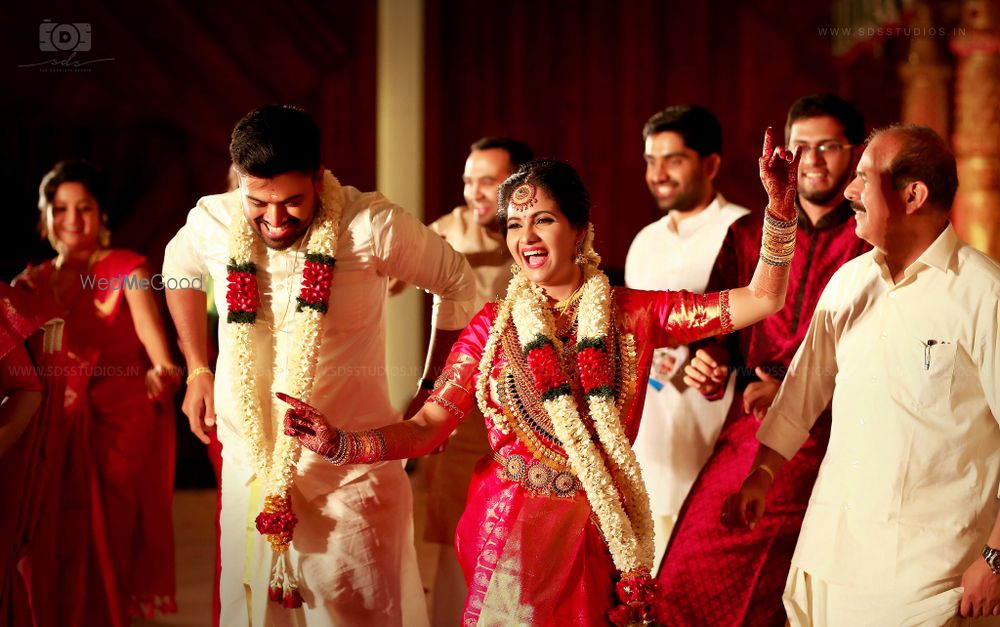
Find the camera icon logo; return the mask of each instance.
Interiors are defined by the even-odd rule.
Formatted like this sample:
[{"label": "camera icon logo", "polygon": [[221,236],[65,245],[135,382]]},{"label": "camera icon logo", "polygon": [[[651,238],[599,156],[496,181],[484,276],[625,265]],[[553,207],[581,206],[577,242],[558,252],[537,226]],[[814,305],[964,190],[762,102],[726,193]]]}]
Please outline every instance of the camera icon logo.
[{"label": "camera icon logo", "polygon": [[91,23],[58,23],[45,18],[39,27],[39,50],[45,52],[85,52],[91,50]]}]

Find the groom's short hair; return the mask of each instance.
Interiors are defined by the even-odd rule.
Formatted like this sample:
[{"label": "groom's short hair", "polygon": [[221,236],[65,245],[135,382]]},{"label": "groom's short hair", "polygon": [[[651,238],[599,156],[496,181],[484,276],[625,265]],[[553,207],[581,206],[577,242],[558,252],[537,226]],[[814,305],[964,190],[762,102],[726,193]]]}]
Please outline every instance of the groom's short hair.
[{"label": "groom's short hair", "polygon": [[317,172],[321,164],[320,151],[320,130],[310,116],[300,108],[288,105],[265,105],[252,110],[240,120],[233,130],[230,147],[230,154],[233,164],[240,173],[259,178],[272,178],[288,172],[300,172],[311,174]]}]

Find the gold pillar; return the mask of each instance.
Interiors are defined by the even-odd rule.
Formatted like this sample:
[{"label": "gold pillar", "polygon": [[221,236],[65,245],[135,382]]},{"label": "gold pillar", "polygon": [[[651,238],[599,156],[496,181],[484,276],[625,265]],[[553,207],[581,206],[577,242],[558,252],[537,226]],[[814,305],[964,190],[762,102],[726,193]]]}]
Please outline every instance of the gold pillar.
[{"label": "gold pillar", "polygon": [[934,24],[932,9],[926,1],[917,3],[911,27],[924,35],[911,39],[909,54],[906,62],[900,67],[899,72],[903,87],[901,119],[903,123],[923,124],[933,129],[943,137],[947,137],[949,133],[949,81],[951,77],[951,67],[944,60],[937,39],[933,35],[937,30]]},{"label": "gold pillar", "polygon": [[953,140],[958,166],[959,188],[951,214],[961,238],[1000,261],[1000,31],[1000,0],[965,0],[962,9],[962,22],[951,40],[951,48],[957,58],[955,112],[955,129]]},{"label": "gold pillar", "polygon": [[[423,196],[424,166],[423,151],[424,53],[423,24],[424,0],[377,0],[377,120],[376,189],[419,218],[423,218]],[[423,368],[427,333],[423,310],[424,293],[416,289],[407,289],[401,294],[389,299],[386,309],[386,359],[390,398],[397,409],[402,410],[412,397]]]}]

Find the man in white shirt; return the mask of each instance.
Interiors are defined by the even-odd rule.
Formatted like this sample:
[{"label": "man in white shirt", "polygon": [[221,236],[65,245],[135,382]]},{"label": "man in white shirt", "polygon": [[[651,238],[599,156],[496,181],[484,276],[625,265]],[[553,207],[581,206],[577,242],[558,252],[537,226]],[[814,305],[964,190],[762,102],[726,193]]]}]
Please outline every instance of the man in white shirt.
[{"label": "man in white shirt", "polygon": [[[291,107],[265,106],[252,111],[237,124],[229,150],[241,183],[236,191],[202,198],[166,250],[163,275],[179,279],[211,274],[220,313],[218,379],[207,369],[205,293],[195,290],[170,290],[166,296],[190,373],[183,407],[197,436],[216,426],[223,448],[221,618],[222,625],[426,625],[427,616],[413,548],[411,493],[399,462],[337,467],[309,450],[282,459],[274,450],[290,445],[280,426],[286,407],[273,393],[300,389],[340,427],[354,430],[380,426],[400,417],[388,400],[385,360],[385,301],[389,277],[396,277],[440,295],[435,304],[432,366],[440,367],[458,332],[471,318],[475,284],[467,262],[442,239],[380,194],[343,186],[321,165],[319,130],[307,114]],[[294,527],[288,548],[270,547],[281,534],[260,535],[262,504],[276,493],[288,495]]]},{"label": "man in white shirt", "polygon": [[996,514],[996,497],[1000,480],[1000,339],[1000,265],[959,240],[947,218],[958,182],[955,161],[946,143],[927,127],[901,126],[874,133],[858,165],[857,177],[844,191],[857,215],[857,234],[876,248],[842,266],[824,290],[806,337],[758,434],[761,447],[741,490],[728,499],[722,516],[751,527],[759,521],[773,476],[806,439],[816,416],[833,399],[832,434],[804,520],[783,599],[792,625],[965,625],[964,618],[987,617],[971,624],[992,625],[1000,622],[1000,524]]},{"label": "man in white shirt", "polygon": [[[686,290],[704,293],[718,250],[731,224],[750,211],[727,201],[713,188],[721,163],[722,141],[721,127],[714,115],[703,107],[680,105],[668,107],[649,118],[643,129],[646,182],[658,206],[666,215],[641,230],[632,242],[626,259],[625,282],[629,288],[648,290]],[[640,427],[634,447],[648,488],[655,525],[655,570],[661,559],[685,496],[712,450],[732,399],[734,383],[730,382],[724,398],[715,402],[706,400],[696,389],[686,387],[681,378],[690,354],[688,346],[656,349]]]}]

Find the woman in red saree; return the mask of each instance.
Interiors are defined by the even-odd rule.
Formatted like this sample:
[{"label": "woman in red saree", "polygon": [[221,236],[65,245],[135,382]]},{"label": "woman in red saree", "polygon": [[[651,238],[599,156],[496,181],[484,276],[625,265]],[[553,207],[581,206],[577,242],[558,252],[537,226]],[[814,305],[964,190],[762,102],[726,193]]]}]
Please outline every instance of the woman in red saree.
[{"label": "woman in red saree", "polygon": [[333,463],[364,463],[426,454],[447,438],[475,401],[483,411],[494,454],[477,465],[455,544],[469,586],[463,625],[621,625],[655,622],[657,598],[650,570],[653,561],[652,522],[648,498],[631,445],[636,434],[653,347],[686,343],[749,325],[782,307],[787,263],[794,249],[780,238],[794,222],[796,160],[773,146],[769,129],[760,171],[771,198],[765,258],[749,286],[703,296],[684,292],[649,292],[610,287],[593,249],[587,193],[575,170],[561,161],[533,161],[503,183],[499,193],[499,218],[517,269],[503,302],[488,304],[469,324],[452,351],[432,396],[413,419],[369,432],[349,433],[330,427],[323,416],[299,400],[280,395],[293,406],[286,416],[285,431]]},{"label": "woman in red saree", "polygon": [[170,399],[179,382],[179,369],[173,364],[159,312],[148,285],[139,285],[150,278],[143,257],[128,250],[107,248],[105,188],[100,171],[85,162],[61,162],[43,178],[40,188],[41,229],[59,255],[53,260],[24,270],[14,286],[26,291],[43,312],[66,320],[65,341],[68,363],[64,402],[65,420],[50,428],[64,430],[65,450],[54,454],[49,461],[63,464],[46,487],[49,496],[31,561],[33,602],[41,625],[127,625],[130,616],[151,617],[154,611],[174,611],[174,563],[171,510],[174,458],[174,428]]},{"label": "woman in red saree", "polygon": [[28,523],[32,512],[33,495],[28,493],[36,474],[32,472],[32,457],[37,448],[31,433],[32,421],[42,404],[43,388],[24,341],[42,326],[44,319],[30,311],[21,301],[21,295],[5,283],[0,283],[0,407],[0,475],[4,480],[0,487],[0,601],[0,624],[12,627],[28,627],[34,624],[26,587],[20,567],[27,548],[27,540],[31,530]]}]

